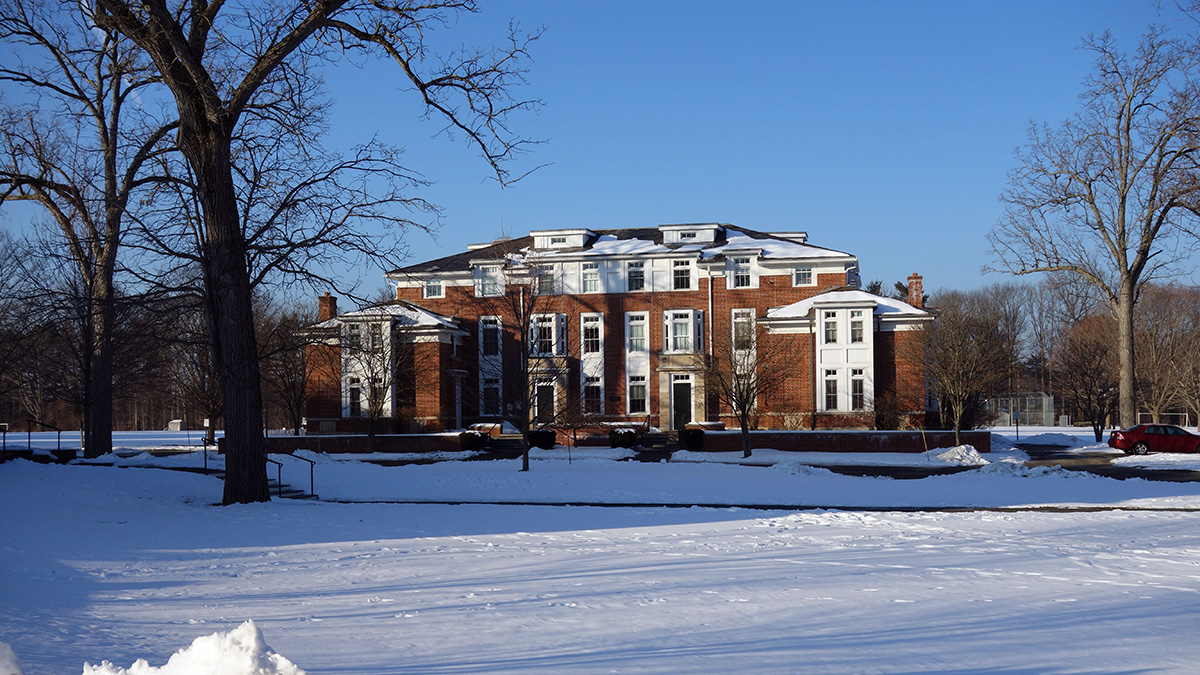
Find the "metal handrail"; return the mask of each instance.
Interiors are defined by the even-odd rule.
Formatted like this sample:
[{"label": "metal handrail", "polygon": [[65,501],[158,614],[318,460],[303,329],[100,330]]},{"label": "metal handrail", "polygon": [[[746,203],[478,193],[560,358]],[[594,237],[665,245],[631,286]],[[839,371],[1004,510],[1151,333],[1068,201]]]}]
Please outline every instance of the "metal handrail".
[{"label": "metal handrail", "polygon": [[47,429],[55,430],[57,433],[57,445],[56,450],[61,450],[61,435],[63,430],[55,426],[28,417],[27,422],[27,450],[32,450],[31,435],[31,424],[37,424]]},{"label": "metal handrail", "polygon": [[[309,495],[314,496],[315,498],[314,478],[316,462],[312,460],[289,453],[282,453],[268,446],[267,451],[283,455],[290,458],[306,462],[310,465],[310,486]],[[269,459],[267,461],[275,461]]]},{"label": "metal handrail", "polygon": [[276,461],[266,457],[266,462],[276,465],[277,469],[277,496],[282,496],[282,485],[283,485],[281,477],[282,464]]}]

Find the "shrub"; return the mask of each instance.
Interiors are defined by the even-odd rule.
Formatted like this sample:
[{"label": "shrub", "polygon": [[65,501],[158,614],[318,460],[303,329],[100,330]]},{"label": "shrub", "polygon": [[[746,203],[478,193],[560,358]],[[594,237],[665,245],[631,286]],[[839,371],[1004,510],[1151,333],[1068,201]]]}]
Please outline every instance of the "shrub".
[{"label": "shrub", "polygon": [[557,435],[555,431],[551,429],[537,429],[529,431],[529,442],[531,446],[549,450],[554,448],[556,444]]},{"label": "shrub", "polygon": [[692,451],[698,451],[703,450],[704,444],[704,429],[683,429],[678,432],[680,446],[685,450]]},{"label": "shrub", "polygon": [[637,439],[637,435],[635,430],[626,428],[614,428],[609,431],[609,441],[610,447],[617,448],[629,448],[633,447]]},{"label": "shrub", "polygon": [[474,451],[481,450],[486,446],[488,437],[481,432],[473,430],[462,431],[458,436],[460,442],[460,446],[463,451]]}]

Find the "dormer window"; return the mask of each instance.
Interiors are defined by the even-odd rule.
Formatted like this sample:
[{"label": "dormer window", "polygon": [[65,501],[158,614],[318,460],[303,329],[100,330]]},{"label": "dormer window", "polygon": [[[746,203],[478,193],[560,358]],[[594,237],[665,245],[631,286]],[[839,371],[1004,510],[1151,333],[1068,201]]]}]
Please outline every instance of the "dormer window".
[{"label": "dormer window", "polygon": [[692,232],[682,232],[678,235],[681,240],[690,239],[696,239],[698,233]]},{"label": "dormer window", "polygon": [[550,246],[565,246],[567,243],[567,238],[564,236],[555,236],[550,238]]}]

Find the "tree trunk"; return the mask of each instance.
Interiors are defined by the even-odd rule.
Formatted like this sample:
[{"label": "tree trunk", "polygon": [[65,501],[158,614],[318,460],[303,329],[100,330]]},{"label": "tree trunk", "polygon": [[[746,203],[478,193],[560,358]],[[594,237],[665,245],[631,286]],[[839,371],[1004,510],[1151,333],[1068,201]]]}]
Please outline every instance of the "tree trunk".
[{"label": "tree trunk", "polygon": [[746,417],[742,416],[739,421],[740,422],[743,458],[751,458],[751,446],[748,423]]},{"label": "tree trunk", "polygon": [[213,138],[214,133],[194,146],[184,148],[198,180],[205,234],[203,246],[206,316],[214,367],[222,394],[226,463],[223,504],[270,501],[265,460],[266,454],[262,431],[263,409],[260,385],[261,381],[254,327],[251,293],[244,239],[242,235],[231,169],[229,136]]},{"label": "tree trunk", "polygon": [[1113,309],[1118,325],[1119,382],[1119,417],[1122,428],[1130,428],[1136,424],[1135,359],[1133,310],[1135,297],[1132,279],[1126,278],[1121,281],[1120,294]]},{"label": "tree trunk", "polygon": [[91,326],[85,337],[90,343],[85,347],[90,350],[90,367],[87,374],[84,414],[84,434],[83,453],[85,458],[95,458],[112,451],[112,424],[114,357],[113,333],[115,318],[112,283],[101,273],[93,280],[90,298]]}]

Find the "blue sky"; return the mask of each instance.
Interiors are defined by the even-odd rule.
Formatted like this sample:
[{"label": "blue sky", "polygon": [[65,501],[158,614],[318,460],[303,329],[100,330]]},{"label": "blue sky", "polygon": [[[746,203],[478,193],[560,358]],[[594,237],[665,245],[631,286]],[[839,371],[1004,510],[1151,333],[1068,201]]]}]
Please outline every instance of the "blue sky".
[{"label": "blue sky", "polygon": [[[412,94],[389,86],[396,71],[382,64],[359,70],[343,67],[328,76],[335,105],[335,146],[363,140],[373,133],[406,148],[408,164],[438,183],[424,194],[444,209],[436,241],[418,232],[409,237],[414,262],[459,252],[470,242],[554,227],[639,227],[678,222],[725,222],[767,231],[806,230],[812,243],[858,254],[864,281],[879,278],[889,283],[920,271],[928,288],[971,288],[1009,277],[980,274],[989,257],[985,235],[1002,212],[998,197],[1031,121],[1059,122],[1072,114],[1092,57],[1078,48],[1084,34],[1108,30],[1131,48],[1149,23],[1178,23],[1173,2],[1160,13],[1155,2],[1137,0],[1038,2],[693,2],[671,1],[586,3],[531,0],[495,3],[442,32],[449,44],[483,44],[503,38],[509,19],[546,32],[533,48],[526,94],[545,101],[540,113],[513,120],[523,135],[548,141],[512,169],[550,164],[513,186],[504,189],[489,180],[485,165],[465,143],[429,138],[441,127],[421,120]],[[365,286],[379,285],[368,273]]]},{"label": "blue sky", "polygon": [[[417,194],[443,207],[435,238],[416,230],[407,237],[412,263],[460,252],[470,243],[558,227],[618,228],[687,222],[725,222],[765,231],[807,230],[811,243],[859,255],[863,280],[881,279],[889,285],[915,271],[924,275],[926,288],[973,288],[1010,277],[980,272],[990,259],[985,236],[1002,212],[998,198],[1031,121],[1057,123],[1074,113],[1083,78],[1091,71],[1091,55],[1078,47],[1084,34],[1109,30],[1129,49],[1150,23],[1180,24],[1175,3],[1149,0],[973,1],[720,2],[669,0],[590,2],[511,0],[491,3],[433,34],[437,49],[503,43],[510,20],[545,34],[534,46],[523,97],[543,100],[539,113],[517,115],[511,125],[525,137],[546,141],[510,167],[513,175],[546,164],[516,185],[500,188],[475,150],[460,140],[435,137],[443,125],[422,118],[422,109],[391,64],[339,65],[326,71],[328,95],[333,100],[330,149],[346,150],[375,136],[406,149],[405,163],[435,183]],[[379,269],[351,271],[361,280],[360,293],[385,285]],[[28,221],[28,211],[6,207],[0,221]]]}]

